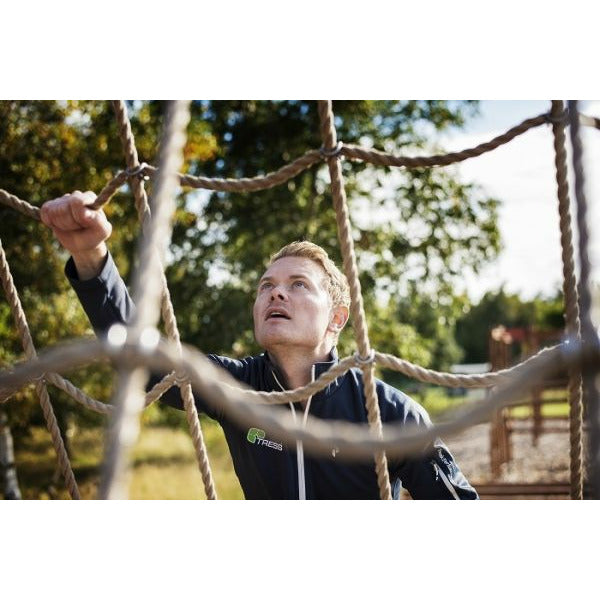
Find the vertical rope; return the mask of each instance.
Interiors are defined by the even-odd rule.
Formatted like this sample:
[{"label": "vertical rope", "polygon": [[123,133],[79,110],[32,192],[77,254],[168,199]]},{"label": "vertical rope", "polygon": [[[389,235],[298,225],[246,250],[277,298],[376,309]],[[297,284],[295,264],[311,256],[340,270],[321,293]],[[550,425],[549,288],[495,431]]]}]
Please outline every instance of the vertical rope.
[{"label": "vertical rope", "polygon": [[[37,381],[35,385],[36,392],[39,398],[43,414],[57,455],[60,472],[63,476],[71,498],[80,500],[80,495],[55,415],[53,410],[45,383]],[[27,358],[32,359],[37,355],[26,319],[9,267],[2,244],[0,239],[0,278],[16,323]]]},{"label": "vertical rope", "polygon": [[[568,106],[569,110],[570,134],[573,153],[573,166],[575,177],[575,193],[577,208],[577,222],[579,234],[579,257],[580,261],[579,304],[582,342],[584,346],[593,347],[598,345],[598,338],[591,317],[591,293],[590,280],[591,266],[589,258],[589,233],[587,219],[587,201],[585,195],[585,176],[583,168],[583,151],[579,133],[579,117],[577,101],[569,101]],[[597,377],[589,367],[583,369],[583,392],[587,410],[587,416],[589,424],[589,459],[588,472],[592,497],[600,499],[600,404]]]},{"label": "vertical rope", "polygon": [[[190,383],[184,378],[179,385],[181,390],[187,420],[207,499],[216,499],[217,495],[199,419]],[[121,101],[113,101],[112,105],[115,112],[121,141],[125,152],[128,170],[139,166],[139,159],[125,103]],[[162,289],[161,310],[168,338],[174,341],[181,353],[181,341],[166,279],[163,268],[161,268],[161,285]],[[131,182],[140,221],[142,225],[150,218],[151,214],[143,181],[136,177]]]},{"label": "vertical rope", "polygon": [[[563,288],[565,308],[566,333],[569,339],[580,341],[581,337],[576,274],[575,276],[574,253],[572,236],[568,182],[565,125],[561,118],[564,110],[563,101],[552,101],[551,113],[554,142],[555,160],[563,270]],[[570,499],[583,499],[583,471],[582,467],[583,455],[582,430],[583,411],[582,406],[582,384],[581,369],[577,367],[569,370],[568,396],[569,400],[570,473]]]},{"label": "vertical rope", "polygon": [[[343,178],[340,164],[336,156],[330,156],[327,160],[330,174],[333,198],[343,259],[343,267],[350,286],[351,300],[351,312],[360,356],[364,359],[370,358],[372,351],[370,345],[356,260]],[[362,366],[364,382],[368,420],[371,430],[382,436],[382,426],[378,400],[375,387],[374,366],[371,362]],[[334,149],[337,143],[337,137],[333,120],[332,101],[319,101],[318,106],[324,149]],[[381,499],[391,499],[391,489],[386,454],[378,451],[375,455],[375,466]]]},{"label": "vertical rope", "polygon": [[[182,154],[185,141],[185,131],[189,118],[189,106],[187,102],[174,101],[169,103],[160,145],[159,172],[153,196],[154,215],[147,222],[146,235],[141,237],[138,255],[139,265],[134,277],[133,298],[138,308],[131,325],[127,330],[128,340],[138,343],[142,348],[148,340],[146,333],[151,340],[158,333],[154,328],[159,318],[162,293],[160,282],[161,260],[165,253],[170,237],[170,221],[174,208],[174,198],[177,186],[176,172],[183,159]],[[139,416],[145,405],[142,391],[147,377],[147,368],[137,368],[132,371],[120,369],[112,419],[99,492],[101,498],[115,499],[126,498],[129,481],[129,454],[139,434]]]}]

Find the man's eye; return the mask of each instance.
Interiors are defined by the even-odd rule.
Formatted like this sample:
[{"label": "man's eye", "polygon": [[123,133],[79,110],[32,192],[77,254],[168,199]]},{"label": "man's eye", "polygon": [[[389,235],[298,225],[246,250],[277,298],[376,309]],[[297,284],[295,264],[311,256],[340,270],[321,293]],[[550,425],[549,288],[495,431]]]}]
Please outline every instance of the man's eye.
[{"label": "man's eye", "polygon": [[266,283],[261,284],[259,288],[259,290],[266,290],[271,288],[272,286],[272,284],[268,282],[264,282]]},{"label": "man's eye", "polygon": [[306,287],[306,286],[305,282],[298,280],[299,281],[295,281],[293,285],[295,287]]}]

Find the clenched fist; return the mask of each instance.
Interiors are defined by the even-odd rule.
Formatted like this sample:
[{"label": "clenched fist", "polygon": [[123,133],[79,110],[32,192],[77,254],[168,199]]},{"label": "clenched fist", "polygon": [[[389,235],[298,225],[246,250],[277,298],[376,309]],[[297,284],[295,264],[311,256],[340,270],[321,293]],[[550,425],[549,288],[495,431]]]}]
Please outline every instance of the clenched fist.
[{"label": "clenched fist", "polygon": [[55,236],[63,247],[72,254],[80,279],[88,279],[94,277],[100,272],[108,251],[105,242],[112,233],[112,227],[102,210],[93,210],[88,207],[96,200],[96,195],[92,191],[84,192],[77,191],[47,202],[41,207],[41,219],[44,224],[51,228]]}]

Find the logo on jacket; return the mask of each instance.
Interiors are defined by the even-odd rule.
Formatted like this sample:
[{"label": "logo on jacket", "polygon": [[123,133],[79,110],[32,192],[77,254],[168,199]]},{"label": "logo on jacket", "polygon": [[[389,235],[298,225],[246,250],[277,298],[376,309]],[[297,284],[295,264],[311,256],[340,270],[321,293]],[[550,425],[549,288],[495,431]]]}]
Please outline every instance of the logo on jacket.
[{"label": "logo on jacket", "polygon": [[282,445],[283,444],[266,439],[265,431],[257,428],[250,428],[247,433],[247,439],[250,443],[268,447],[277,450],[282,451]]}]

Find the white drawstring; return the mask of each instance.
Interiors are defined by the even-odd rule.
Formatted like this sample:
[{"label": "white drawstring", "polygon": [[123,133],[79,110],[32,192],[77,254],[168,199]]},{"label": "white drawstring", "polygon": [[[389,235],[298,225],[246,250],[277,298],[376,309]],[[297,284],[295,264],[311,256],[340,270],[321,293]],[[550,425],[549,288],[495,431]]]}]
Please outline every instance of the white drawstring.
[{"label": "white drawstring", "polygon": [[[297,440],[296,444],[298,477],[299,497],[300,500],[306,500],[306,487],[304,461],[303,444],[301,440]],[[307,419],[312,399],[311,395],[307,400],[307,401],[302,420],[302,426],[306,428]],[[295,407],[291,401],[289,404],[291,408],[294,422],[297,422]],[[283,392],[285,391],[278,379],[274,371],[273,372],[273,377]],[[311,383],[315,378],[315,370],[314,365],[311,368]]]}]

